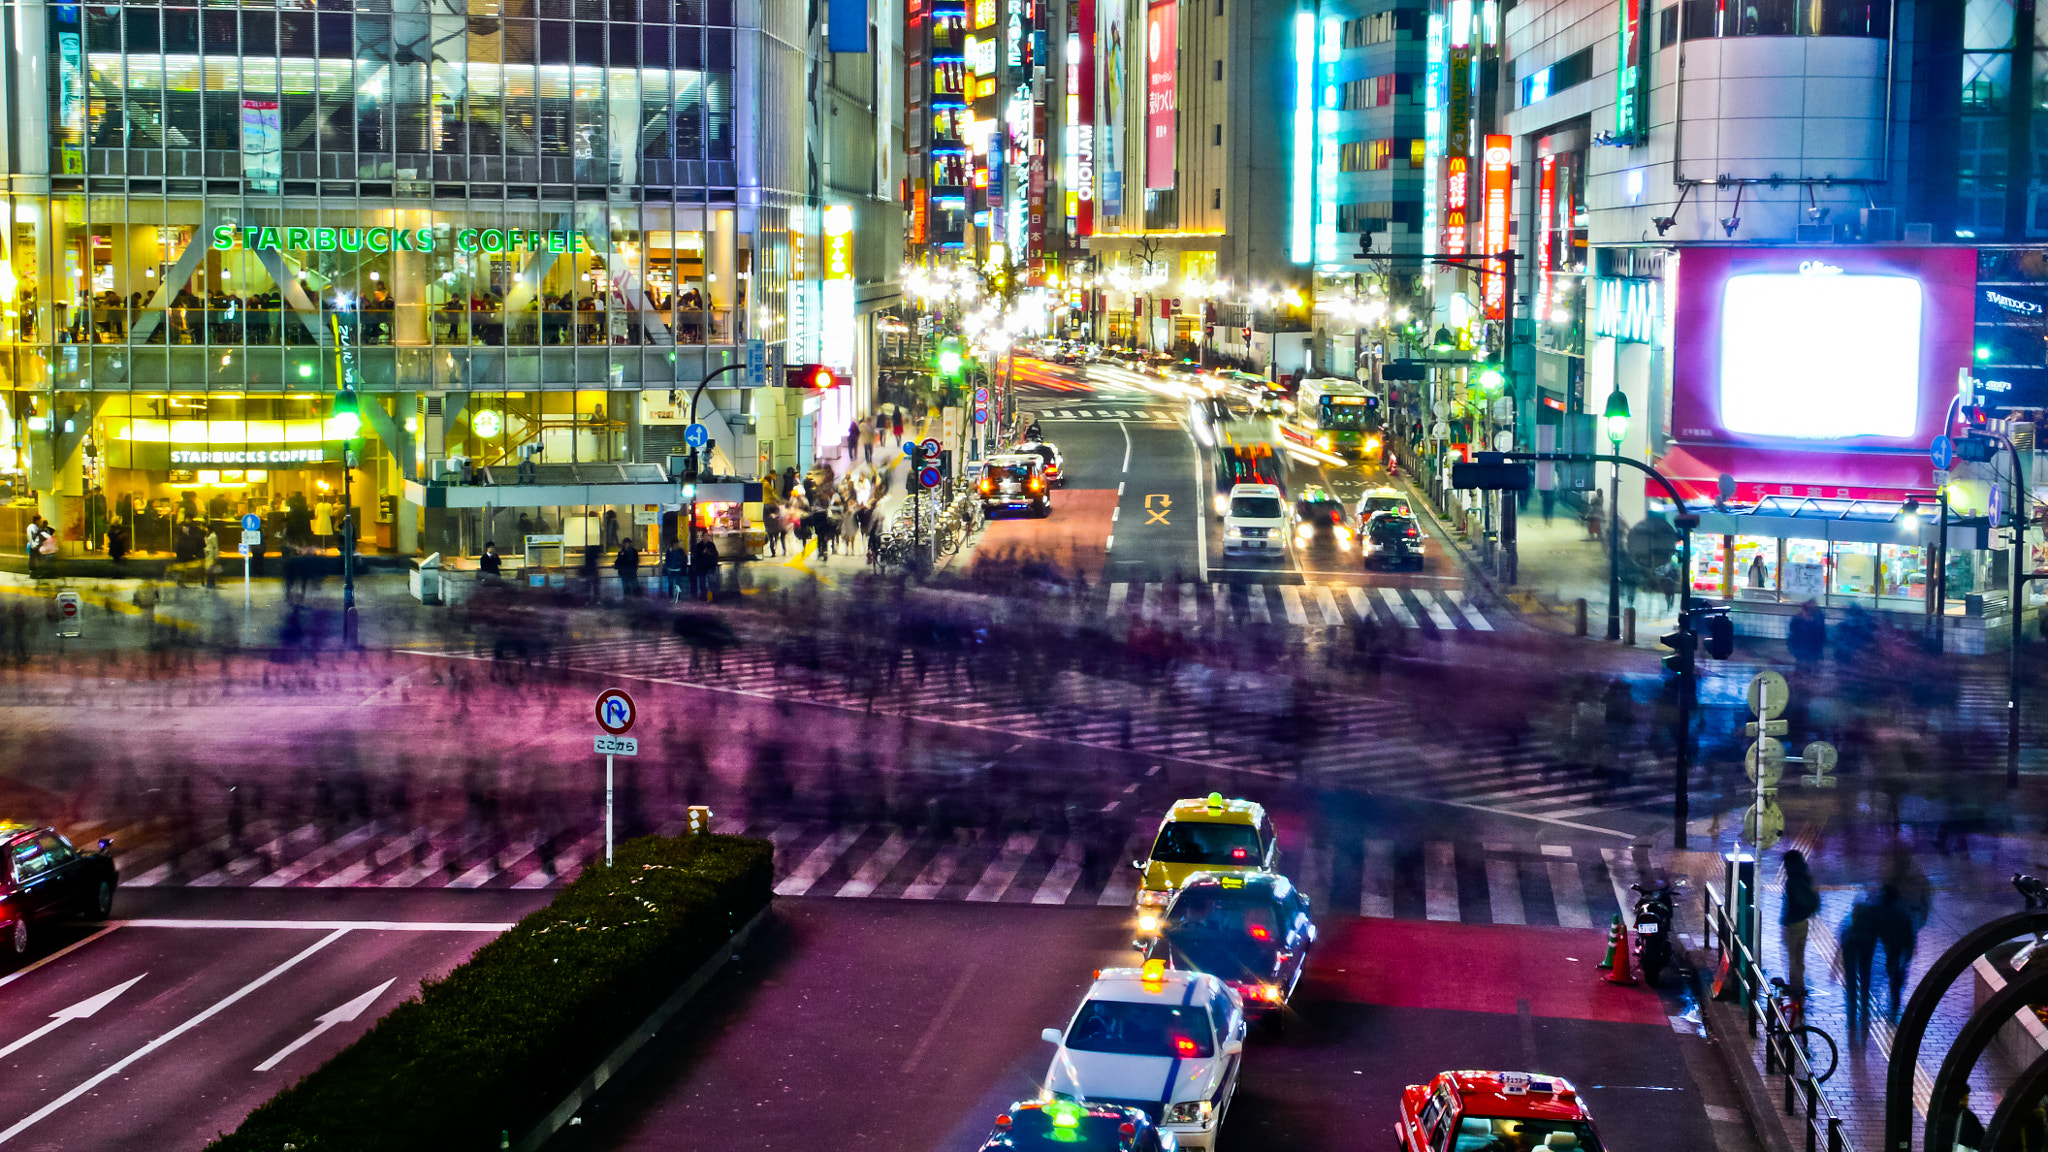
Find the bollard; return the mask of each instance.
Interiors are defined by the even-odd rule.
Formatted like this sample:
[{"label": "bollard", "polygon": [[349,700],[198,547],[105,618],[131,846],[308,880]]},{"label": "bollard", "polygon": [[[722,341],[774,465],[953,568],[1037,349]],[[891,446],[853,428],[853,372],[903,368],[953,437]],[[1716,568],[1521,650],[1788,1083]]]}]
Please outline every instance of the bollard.
[{"label": "bollard", "polygon": [[1586,599],[1579,598],[1574,601],[1574,635],[1578,637],[1585,637],[1588,633],[1588,608]]},{"label": "bollard", "polygon": [[1635,607],[1630,607],[1623,610],[1622,625],[1622,643],[1626,646],[1633,646],[1636,642],[1637,614]]}]

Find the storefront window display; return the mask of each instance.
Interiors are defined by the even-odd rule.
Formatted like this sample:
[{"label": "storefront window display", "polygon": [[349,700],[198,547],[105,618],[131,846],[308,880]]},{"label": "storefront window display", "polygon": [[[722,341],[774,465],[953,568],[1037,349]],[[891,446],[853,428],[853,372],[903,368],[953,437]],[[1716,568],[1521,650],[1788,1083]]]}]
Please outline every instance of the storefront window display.
[{"label": "storefront window display", "polygon": [[1775,601],[1779,599],[1780,541],[1773,537],[1739,536],[1733,538],[1735,552],[1736,596],[1742,599]]},{"label": "storefront window display", "polygon": [[1828,574],[1829,566],[1828,541],[1787,539],[1784,543],[1781,587],[1784,598],[1789,602],[1800,603],[1810,599],[1819,599],[1828,595]]},{"label": "storefront window display", "polygon": [[1882,597],[1887,601],[1899,601],[1887,607],[1924,608],[1926,604],[1930,549],[1924,547],[1883,545],[1881,549]]},{"label": "storefront window display", "polygon": [[1875,597],[1877,589],[1877,545],[1871,543],[1833,542],[1831,595],[1846,597]]}]

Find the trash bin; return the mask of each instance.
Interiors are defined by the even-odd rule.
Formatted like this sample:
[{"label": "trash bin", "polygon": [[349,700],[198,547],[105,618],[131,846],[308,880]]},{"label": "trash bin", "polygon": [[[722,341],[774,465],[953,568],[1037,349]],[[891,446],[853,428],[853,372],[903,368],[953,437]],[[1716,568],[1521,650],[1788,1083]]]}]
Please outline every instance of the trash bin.
[{"label": "trash bin", "polygon": [[424,604],[437,605],[442,604],[441,571],[441,556],[438,552],[413,562],[409,574],[409,589],[414,598]]}]

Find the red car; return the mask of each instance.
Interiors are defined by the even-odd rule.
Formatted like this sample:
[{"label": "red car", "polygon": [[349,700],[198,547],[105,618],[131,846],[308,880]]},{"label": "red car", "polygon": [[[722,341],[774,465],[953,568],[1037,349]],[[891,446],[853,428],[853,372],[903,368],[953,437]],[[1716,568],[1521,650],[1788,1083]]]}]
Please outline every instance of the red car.
[{"label": "red car", "polygon": [[1601,1152],[1603,1145],[1576,1089],[1563,1078],[1524,1072],[1443,1071],[1428,1085],[1410,1085],[1404,1091],[1395,1130],[1399,1149],[1408,1152],[1543,1152],[1568,1149],[1577,1152]]}]

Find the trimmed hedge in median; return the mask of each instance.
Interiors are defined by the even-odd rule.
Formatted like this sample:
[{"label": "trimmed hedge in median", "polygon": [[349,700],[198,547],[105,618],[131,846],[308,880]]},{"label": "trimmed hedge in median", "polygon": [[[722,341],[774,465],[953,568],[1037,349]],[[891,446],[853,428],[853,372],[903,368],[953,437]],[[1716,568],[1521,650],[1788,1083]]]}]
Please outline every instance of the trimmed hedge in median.
[{"label": "trimmed hedge in median", "polygon": [[701,834],[682,838],[645,837],[618,846],[614,867],[590,866],[549,904],[478,950],[471,959],[390,1012],[364,1036],[307,1077],[256,1109],[237,1130],[209,1146],[218,1152],[276,1152],[290,1144],[305,1152],[432,1150],[438,1152],[497,1149],[501,1130],[518,1139],[553,1108],[624,1036],[771,899],[773,846],[767,841]]}]

